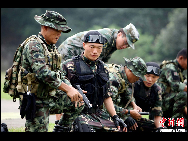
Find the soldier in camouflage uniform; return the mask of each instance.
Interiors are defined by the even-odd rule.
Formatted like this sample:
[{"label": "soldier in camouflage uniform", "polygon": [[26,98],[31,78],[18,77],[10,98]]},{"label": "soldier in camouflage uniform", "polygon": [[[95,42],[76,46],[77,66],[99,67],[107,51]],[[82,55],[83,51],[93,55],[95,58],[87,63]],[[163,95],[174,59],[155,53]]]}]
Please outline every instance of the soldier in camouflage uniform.
[{"label": "soldier in camouflage uniform", "polygon": [[[168,121],[168,118],[173,118],[175,119],[184,117],[185,118],[187,117],[187,86],[184,82],[185,77],[182,75],[183,71],[187,69],[187,49],[185,48],[179,51],[175,60],[167,61],[163,61],[160,67],[161,67],[161,71],[162,71],[159,79],[158,80],[158,84],[162,89],[162,103],[163,115]],[[185,124],[186,126],[186,121],[187,119],[184,119]]]},{"label": "soldier in camouflage uniform", "polygon": [[[29,74],[34,74],[34,81],[32,80],[28,84],[27,89],[27,93],[31,93],[36,103],[32,106],[36,111],[33,116],[33,119],[26,117],[25,131],[30,132],[48,132],[49,116],[50,112],[54,114],[62,113],[64,108],[67,112],[66,116],[70,118],[69,122],[64,120],[64,125],[68,127],[72,123],[74,119],[77,115],[72,114],[78,112],[78,108],[75,108],[71,101],[75,101],[82,100],[82,95],[74,88],[68,84],[68,80],[61,76],[59,72],[60,63],[59,59],[61,58],[59,53],[57,51],[55,44],[58,40],[61,35],[61,32],[66,33],[70,32],[72,30],[67,25],[66,19],[60,14],[56,12],[52,11],[46,11],[46,13],[39,16],[36,15],[34,18],[41,26],[41,32],[39,32],[38,37],[32,38],[26,42],[23,50],[21,62],[21,66],[27,70]],[[23,104],[21,100],[21,114],[23,117],[26,111],[22,108]],[[26,100],[28,95],[24,95]],[[23,97],[20,99],[22,100],[25,98]]]},{"label": "soldier in camouflage uniform", "polygon": [[112,93],[112,97],[113,101],[115,104],[115,108],[117,113],[120,117],[124,119],[128,127],[128,131],[136,130],[139,131],[137,130],[151,131],[148,129],[154,129],[155,127],[154,122],[144,118],[141,118],[141,116],[138,112],[143,110],[134,102],[134,100],[133,94],[129,89],[130,83],[132,83],[132,89],[134,89],[133,87],[133,83],[137,81],[140,77],[141,79],[146,81],[145,77],[144,76],[146,73],[147,68],[145,62],[141,58],[137,57],[134,58],[129,60],[129,59],[124,58],[125,60],[125,66],[113,64],[106,64],[108,65],[108,69],[110,76],[110,89]]},{"label": "soldier in camouflage uniform", "polygon": [[[97,30],[100,33],[106,38],[105,40],[105,44],[104,44],[102,53],[101,54],[99,59],[100,59],[106,63],[110,58],[113,52],[117,50],[124,49],[130,47],[134,49],[134,43],[139,40],[139,34],[137,30],[134,25],[130,23],[130,24],[123,28],[122,28],[118,31],[117,29],[113,29],[105,28]],[[58,47],[58,51],[61,53],[62,57],[62,61],[73,58],[71,57],[73,56],[80,55],[84,50],[82,45],[84,41],[84,35],[89,31],[83,31],[85,32],[80,32],[68,38]]]},{"label": "soldier in camouflage uniform", "polygon": [[[91,31],[84,35],[84,40],[83,45],[84,51],[81,55],[75,56],[71,59],[69,59],[62,64],[61,68],[65,75],[70,81],[73,86],[79,85],[83,90],[87,91],[86,95],[92,105],[92,109],[85,106],[82,112],[75,121],[74,125],[74,131],[83,132],[89,132],[105,130],[115,131],[121,127],[123,131],[126,131],[126,126],[123,121],[116,114],[113,103],[111,97],[108,92],[108,78],[109,80],[108,71],[104,67],[105,64],[100,60],[98,58],[101,54],[104,42],[104,37],[97,31]],[[108,114],[102,110],[103,102],[109,114]],[[113,122],[111,119],[112,116]]]}]

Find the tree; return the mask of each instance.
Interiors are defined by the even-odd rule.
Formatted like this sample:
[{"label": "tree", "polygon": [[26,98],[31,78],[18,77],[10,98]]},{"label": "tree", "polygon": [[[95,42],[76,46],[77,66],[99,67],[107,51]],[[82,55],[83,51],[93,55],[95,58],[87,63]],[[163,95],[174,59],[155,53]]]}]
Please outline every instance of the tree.
[{"label": "tree", "polygon": [[155,56],[155,60],[160,60],[160,61],[172,59],[175,59],[176,56],[179,51],[183,48],[187,48],[187,8],[177,8],[179,9],[175,9],[169,16],[169,22],[165,28],[161,30],[160,34],[157,37],[154,44],[157,55]]}]

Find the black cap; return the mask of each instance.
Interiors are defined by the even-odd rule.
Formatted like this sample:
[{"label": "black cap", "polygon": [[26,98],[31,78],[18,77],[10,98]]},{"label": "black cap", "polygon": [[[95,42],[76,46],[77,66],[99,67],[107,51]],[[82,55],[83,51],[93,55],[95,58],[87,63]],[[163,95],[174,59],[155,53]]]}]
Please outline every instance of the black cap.
[{"label": "black cap", "polygon": [[87,42],[91,43],[95,43],[104,44],[105,42],[105,38],[101,35],[103,34],[101,34],[97,31],[91,31],[87,32],[84,36],[84,42],[87,43]]},{"label": "black cap", "polygon": [[157,76],[159,76],[161,72],[160,68],[158,64],[154,62],[148,62],[146,63],[147,69],[147,74],[153,74]]}]

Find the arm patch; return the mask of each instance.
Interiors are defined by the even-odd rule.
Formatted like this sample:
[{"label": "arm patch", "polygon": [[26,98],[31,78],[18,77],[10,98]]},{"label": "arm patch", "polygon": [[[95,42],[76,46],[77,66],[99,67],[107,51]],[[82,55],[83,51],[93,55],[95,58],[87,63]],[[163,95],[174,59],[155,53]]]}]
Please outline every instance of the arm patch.
[{"label": "arm patch", "polygon": [[177,72],[172,70],[171,72],[173,80],[176,81],[180,81],[180,78]]}]

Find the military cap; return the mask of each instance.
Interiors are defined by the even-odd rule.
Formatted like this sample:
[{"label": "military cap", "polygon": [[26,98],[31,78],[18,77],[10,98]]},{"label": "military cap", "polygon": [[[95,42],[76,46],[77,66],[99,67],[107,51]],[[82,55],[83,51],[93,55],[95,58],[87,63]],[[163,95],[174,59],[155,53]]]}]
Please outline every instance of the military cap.
[{"label": "military cap", "polygon": [[127,41],[130,47],[133,47],[131,48],[135,49],[134,44],[135,42],[139,40],[139,32],[138,31],[132,23],[130,23],[130,24],[123,28],[124,33],[125,32],[127,39]]},{"label": "military cap", "polygon": [[67,33],[71,31],[72,29],[69,27],[67,25],[66,19],[60,14],[54,11],[50,11],[46,10],[46,13],[41,15],[42,16],[39,16],[35,15],[34,19],[40,24],[45,26],[49,26],[50,27],[58,30],[62,30],[63,33]]},{"label": "military cap", "polygon": [[95,43],[104,44],[105,42],[105,38],[101,35],[103,34],[101,34],[97,31],[92,30],[88,32],[84,35],[84,42],[87,43],[87,42],[91,43]]},{"label": "military cap", "polygon": [[147,67],[143,59],[139,57],[136,57],[132,59],[128,59],[124,57],[125,61],[125,66],[132,71],[133,74],[138,77],[142,78],[143,81],[147,81],[146,80],[144,76],[145,74],[146,76],[147,68]]}]

